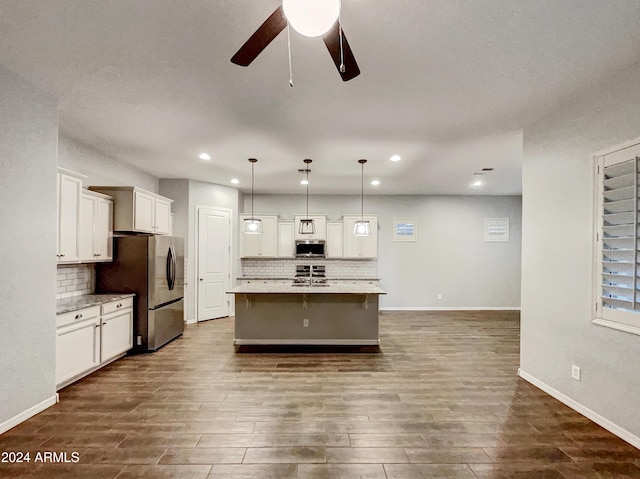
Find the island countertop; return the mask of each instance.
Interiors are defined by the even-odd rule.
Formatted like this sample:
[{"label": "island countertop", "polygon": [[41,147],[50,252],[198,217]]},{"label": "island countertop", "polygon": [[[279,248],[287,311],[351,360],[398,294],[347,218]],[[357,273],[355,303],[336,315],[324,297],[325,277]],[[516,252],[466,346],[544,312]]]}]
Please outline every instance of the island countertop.
[{"label": "island countertop", "polygon": [[377,285],[352,283],[344,284],[331,284],[320,286],[315,285],[311,286],[306,285],[302,286],[294,285],[290,283],[252,283],[239,285],[225,293],[231,294],[334,294],[379,295],[387,293]]}]

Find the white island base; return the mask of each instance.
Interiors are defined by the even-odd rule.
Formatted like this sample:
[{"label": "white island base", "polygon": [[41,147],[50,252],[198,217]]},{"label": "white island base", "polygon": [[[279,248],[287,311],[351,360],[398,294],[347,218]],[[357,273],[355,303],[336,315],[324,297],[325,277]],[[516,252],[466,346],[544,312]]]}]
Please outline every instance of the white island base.
[{"label": "white island base", "polygon": [[378,287],[371,285],[364,286],[354,285],[350,288],[345,286],[322,286],[299,287],[288,285],[278,285],[270,287],[264,284],[256,285],[241,285],[230,291],[236,297],[235,312],[235,346],[282,346],[293,345],[316,346],[379,346],[378,323],[379,304],[378,297],[385,292]]}]

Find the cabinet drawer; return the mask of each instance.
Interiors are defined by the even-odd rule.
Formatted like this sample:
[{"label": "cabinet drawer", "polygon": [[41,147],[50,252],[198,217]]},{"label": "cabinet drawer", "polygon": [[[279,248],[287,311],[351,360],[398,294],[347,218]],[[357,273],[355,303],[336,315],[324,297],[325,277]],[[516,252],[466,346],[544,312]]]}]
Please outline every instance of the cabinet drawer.
[{"label": "cabinet drawer", "polygon": [[100,314],[100,306],[95,306],[86,308],[61,314],[57,315],[56,320],[56,327],[59,327],[68,325],[78,321],[83,321],[89,319],[98,317]]},{"label": "cabinet drawer", "polygon": [[102,305],[102,315],[110,314],[110,313],[132,307],[133,303],[133,298],[126,298],[117,301],[109,302],[111,303],[106,303]]}]

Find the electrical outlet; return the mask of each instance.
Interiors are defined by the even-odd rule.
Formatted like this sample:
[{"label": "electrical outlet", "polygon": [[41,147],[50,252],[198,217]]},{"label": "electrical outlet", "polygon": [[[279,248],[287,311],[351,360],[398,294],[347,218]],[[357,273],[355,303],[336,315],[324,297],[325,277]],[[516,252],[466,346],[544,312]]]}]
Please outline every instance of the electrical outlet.
[{"label": "electrical outlet", "polygon": [[437,297],[438,300],[441,300],[442,298],[442,294],[438,294]]},{"label": "electrical outlet", "polygon": [[309,327],[309,319],[305,319],[307,318],[303,319],[303,327]]},{"label": "electrical outlet", "polygon": [[575,365],[572,365],[571,370],[571,375],[574,380],[579,381],[581,380],[581,368]]}]

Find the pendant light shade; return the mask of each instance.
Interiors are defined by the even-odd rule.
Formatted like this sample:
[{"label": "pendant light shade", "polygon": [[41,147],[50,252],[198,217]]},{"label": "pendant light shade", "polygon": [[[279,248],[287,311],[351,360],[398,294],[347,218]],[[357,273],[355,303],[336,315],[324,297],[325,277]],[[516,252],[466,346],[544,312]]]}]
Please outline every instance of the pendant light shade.
[{"label": "pendant light shade", "polygon": [[353,232],[354,236],[371,236],[370,222],[363,219],[364,190],[364,164],[368,161],[365,159],[361,159],[357,161],[361,166],[361,179],[362,177],[361,186],[361,218],[355,222]]},{"label": "pendant light shade", "polygon": [[257,161],[254,157],[247,160],[251,163],[252,171],[251,199],[251,217],[246,219],[243,221],[242,232],[244,234],[262,234],[262,224],[261,219],[255,218],[253,213],[254,195],[254,166]]},{"label": "pendant light shade", "polygon": [[309,166],[312,161],[311,159],[304,159],[305,166],[306,180],[306,218],[301,220],[300,221],[298,233],[301,234],[315,234],[315,227],[314,220],[309,218],[309,210],[308,206],[309,202],[309,187],[308,176],[310,171]]}]

